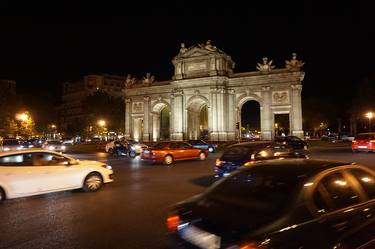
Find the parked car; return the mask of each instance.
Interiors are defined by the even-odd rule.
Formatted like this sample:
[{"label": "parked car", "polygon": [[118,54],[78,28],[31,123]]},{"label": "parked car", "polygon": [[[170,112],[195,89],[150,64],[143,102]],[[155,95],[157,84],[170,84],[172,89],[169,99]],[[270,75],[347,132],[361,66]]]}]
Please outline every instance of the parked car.
[{"label": "parked car", "polygon": [[352,151],[355,152],[363,151],[368,152],[375,152],[375,132],[372,132],[368,133],[362,133],[358,134],[352,142]]},{"label": "parked car", "polygon": [[20,150],[25,148],[21,141],[17,139],[9,139],[5,138],[5,139],[0,140],[0,151],[13,151]]},{"label": "parked car", "polygon": [[66,146],[64,145],[63,145],[62,141],[58,140],[48,140],[44,142],[42,146],[43,149],[53,151],[60,152],[64,152],[66,150]]},{"label": "parked car", "polygon": [[0,201],[6,199],[35,195],[65,190],[81,188],[88,192],[96,191],[101,188],[104,183],[108,183],[113,181],[113,172],[111,167],[101,162],[82,160],[78,160],[55,152],[38,149],[28,149],[26,150],[0,153]]},{"label": "parked car", "polygon": [[188,143],[192,145],[195,148],[207,150],[211,153],[216,152],[217,145],[215,144],[211,144],[206,142],[202,140],[189,140]]},{"label": "parked car", "polygon": [[216,182],[203,193],[176,204],[171,209],[166,221],[169,232],[169,248],[215,248],[248,249],[254,248],[290,249],[305,248],[309,249],[358,248],[366,249],[375,248],[375,198],[375,172],[363,166],[333,161],[302,159],[287,159],[262,162],[252,167],[244,167],[237,171],[229,177]]},{"label": "parked car", "polygon": [[230,146],[225,150],[220,158],[216,160],[215,173],[215,177],[224,177],[229,175],[238,168],[242,166],[252,166],[255,162],[273,159],[288,158],[308,158],[306,151],[302,151],[294,149],[291,145],[279,143],[271,142],[246,142],[244,143],[240,143]]},{"label": "parked car", "polygon": [[194,148],[190,144],[183,142],[161,142],[143,151],[141,155],[141,159],[146,161],[153,162],[162,162],[167,165],[171,165],[174,161],[194,159],[205,160],[208,155],[208,151],[203,149]]},{"label": "parked car", "polygon": [[295,136],[279,136],[275,137],[274,141],[280,143],[287,144],[291,146],[296,150],[307,150],[309,146],[309,144],[305,141]]}]

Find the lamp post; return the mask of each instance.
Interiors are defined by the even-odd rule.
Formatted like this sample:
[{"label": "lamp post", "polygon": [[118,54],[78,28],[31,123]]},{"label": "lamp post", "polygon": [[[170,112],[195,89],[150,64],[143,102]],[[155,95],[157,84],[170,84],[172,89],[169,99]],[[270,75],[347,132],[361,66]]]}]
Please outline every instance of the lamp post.
[{"label": "lamp post", "polygon": [[53,124],[51,126],[53,133],[52,135],[53,139],[56,139],[56,126],[57,125]]},{"label": "lamp post", "polygon": [[374,116],[372,112],[368,112],[368,114],[367,112],[365,116],[369,119],[369,131],[370,133],[372,129],[371,128],[371,120],[373,117]]},{"label": "lamp post", "polygon": [[[105,133],[106,129],[106,121],[104,120],[98,120],[97,123],[99,126],[100,128],[101,126],[100,134],[101,132],[101,136]],[[107,140],[106,136],[105,135],[105,140]]]}]

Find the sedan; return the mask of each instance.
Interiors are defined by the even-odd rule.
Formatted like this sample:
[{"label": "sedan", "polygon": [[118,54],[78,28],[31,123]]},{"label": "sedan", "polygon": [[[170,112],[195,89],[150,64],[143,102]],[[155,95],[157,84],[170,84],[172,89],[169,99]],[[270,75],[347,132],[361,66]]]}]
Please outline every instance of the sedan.
[{"label": "sedan", "polygon": [[358,134],[352,142],[352,151],[355,152],[363,151],[368,152],[375,152],[375,133],[360,133],[362,134]]},{"label": "sedan", "polygon": [[143,151],[141,155],[141,159],[146,161],[153,162],[162,162],[167,165],[171,165],[174,161],[194,159],[205,160],[208,154],[207,150],[191,147],[193,146],[189,144],[184,142],[161,142],[150,148]]},{"label": "sedan", "polygon": [[92,192],[99,190],[104,183],[108,183],[113,181],[113,172],[111,166],[96,161],[78,160],[55,152],[38,149],[30,149],[16,152],[8,152],[0,153],[0,200],[41,194],[65,190],[68,190],[81,188],[85,191]]},{"label": "sedan", "polygon": [[286,144],[291,146],[296,150],[307,150],[309,146],[307,142],[303,140],[298,137],[294,136],[278,136],[273,140],[276,142]]},{"label": "sedan", "polygon": [[64,145],[62,141],[56,140],[50,140],[43,143],[42,148],[47,150],[59,152],[64,152],[66,150],[66,146]]},{"label": "sedan", "polygon": [[366,167],[343,162],[302,159],[270,160],[250,167],[243,167],[230,176],[215,183],[203,193],[176,204],[170,209],[170,214],[167,218],[167,227],[169,231],[170,248],[251,249],[262,248],[283,249],[312,248],[310,249],[357,248],[367,249],[375,248],[375,172]]},{"label": "sedan", "polygon": [[242,166],[250,166],[257,162],[273,159],[296,158],[308,158],[307,153],[303,152],[305,151],[296,150],[290,145],[271,142],[246,142],[233,145],[227,148],[219,159],[216,160],[215,171],[215,177],[224,177],[230,175],[231,172]]},{"label": "sedan", "polygon": [[211,153],[216,152],[217,145],[208,143],[202,140],[189,140],[188,143],[192,145],[195,148],[203,149],[207,150]]}]

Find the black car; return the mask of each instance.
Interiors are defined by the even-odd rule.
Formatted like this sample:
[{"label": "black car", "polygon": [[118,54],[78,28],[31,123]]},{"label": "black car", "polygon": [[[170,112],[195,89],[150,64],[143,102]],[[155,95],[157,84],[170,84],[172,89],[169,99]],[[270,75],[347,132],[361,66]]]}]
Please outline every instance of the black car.
[{"label": "black car", "polygon": [[287,144],[291,146],[296,150],[307,150],[309,146],[309,144],[305,141],[295,136],[276,136],[274,139],[274,141],[280,143]]},{"label": "black car", "polygon": [[215,183],[205,192],[173,206],[167,220],[169,235],[170,248],[220,248],[243,249],[257,248],[288,249],[307,248],[311,249],[356,248],[375,248],[375,172],[363,166],[343,162],[303,159],[287,159],[263,162],[251,167],[243,167],[230,176]]},{"label": "black car", "polygon": [[216,160],[215,171],[215,176],[218,177],[228,176],[231,172],[242,166],[249,166],[259,161],[274,159],[289,158],[306,158],[309,156],[303,151],[295,150],[291,145],[273,142],[269,142],[250,142],[240,143],[233,145],[229,147],[225,150],[220,158]]}]

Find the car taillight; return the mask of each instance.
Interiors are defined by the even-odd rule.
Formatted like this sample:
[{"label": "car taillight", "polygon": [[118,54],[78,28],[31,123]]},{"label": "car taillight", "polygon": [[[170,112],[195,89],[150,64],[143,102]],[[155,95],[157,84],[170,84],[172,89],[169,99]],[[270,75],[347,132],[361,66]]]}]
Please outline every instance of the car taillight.
[{"label": "car taillight", "polygon": [[375,143],[375,140],[371,140],[368,142],[372,143]]},{"label": "car taillight", "polygon": [[180,217],[177,215],[172,215],[167,218],[167,227],[170,232],[174,232],[178,230],[178,226],[180,222]]},{"label": "car taillight", "polygon": [[254,164],[256,162],[254,161],[248,161],[243,165],[246,166],[250,166]]},{"label": "car taillight", "polygon": [[256,245],[252,244],[246,244],[239,247],[241,249],[258,249],[258,247]]},{"label": "car taillight", "polygon": [[222,163],[223,162],[219,159],[216,159],[215,165],[218,167],[220,167]]},{"label": "car taillight", "polygon": [[352,140],[352,143],[356,143],[357,141],[356,140]]}]

